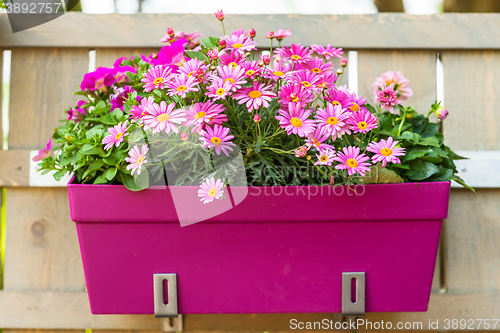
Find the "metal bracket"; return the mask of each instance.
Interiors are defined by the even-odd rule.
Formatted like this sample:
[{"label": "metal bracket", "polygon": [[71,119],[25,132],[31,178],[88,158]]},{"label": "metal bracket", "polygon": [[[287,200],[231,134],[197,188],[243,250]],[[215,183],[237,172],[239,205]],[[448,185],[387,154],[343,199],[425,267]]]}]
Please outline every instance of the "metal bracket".
[{"label": "metal bracket", "polygon": [[[177,283],[176,274],[153,274],[154,298],[154,305],[155,317],[160,318],[162,317],[167,318],[178,317],[177,290]],[[165,305],[164,296],[164,283],[165,279],[167,281],[168,287],[167,286],[168,298],[167,302]]]},{"label": "metal bracket", "polygon": [[[363,316],[365,313],[365,300],[366,276],[365,272],[342,272],[342,314],[345,316]],[[355,281],[355,302],[352,301],[353,292],[352,285],[354,279]]]},{"label": "metal bracket", "polygon": [[183,330],[183,317],[180,313],[177,318],[161,318],[161,331],[164,332],[182,332]]}]

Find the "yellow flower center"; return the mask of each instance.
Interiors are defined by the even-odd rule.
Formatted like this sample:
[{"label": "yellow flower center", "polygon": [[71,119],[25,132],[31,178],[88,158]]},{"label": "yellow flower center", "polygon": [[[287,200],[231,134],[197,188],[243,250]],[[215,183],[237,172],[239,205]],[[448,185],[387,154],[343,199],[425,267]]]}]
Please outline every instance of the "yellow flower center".
[{"label": "yellow flower center", "polygon": [[290,122],[293,126],[298,128],[302,127],[302,122],[299,118],[295,117],[294,117],[292,118],[291,118]]},{"label": "yellow flower center", "polygon": [[215,197],[217,194],[217,190],[214,188],[212,188],[208,193],[209,197]]},{"label": "yellow flower center", "polygon": [[302,81],[303,86],[305,87],[309,87],[312,85],[307,81]]},{"label": "yellow flower center", "polygon": [[205,117],[206,113],[202,111],[200,112],[199,112],[194,115],[194,119],[200,119],[204,117]]},{"label": "yellow flower center", "polygon": [[332,105],[340,105],[342,104],[338,101],[334,101],[333,100]]},{"label": "yellow flower center", "polygon": [[223,95],[225,92],[226,91],[222,88],[218,88],[220,89],[217,89],[216,94],[219,96]]},{"label": "yellow flower center", "polygon": [[137,159],[136,164],[138,165],[142,164],[144,160],[144,157],[141,156]]},{"label": "yellow flower center", "polygon": [[232,78],[226,78],[224,82],[226,84],[228,81],[233,84],[235,83],[235,80]]},{"label": "yellow flower center", "polygon": [[170,119],[170,116],[167,114],[161,114],[159,115],[158,115],[156,119],[158,122],[162,122],[166,121]]},{"label": "yellow flower center", "polygon": [[312,68],[311,71],[313,73],[320,74],[323,72],[318,68]]},{"label": "yellow flower center", "polygon": [[193,75],[194,71],[191,71],[188,75],[188,77],[191,77]]},{"label": "yellow flower center", "polygon": [[338,118],[336,117],[331,117],[327,118],[327,124],[334,125],[336,125],[338,122]]},{"label": "yellow flower center", "polygon": [[356,160],[351,158],[352,159],[348,159],[346,162],[346,165],[350,167],[351,168],[356,168],[357,166],[357,162]]},{"label": "yellow flower center", "polygon": [[362,121],[357,124],[359,129],[363,129],[362,130],[367,128],[367,123],[363,121]]},{"label": "yellow flower center", "polygon": [[237,65],[238,67],[238,64],[234,62],[232,62],[228,64],[228,66],[234,69]]},{"label": "yellow flower center", "polygon": [[188,89],[186,86],[180,86],[175,89],[178,91],[184,91]]},{"label": "yellow flower center", "polygon": [[324,155],[322,157],[321,155],[320,161],[322,162],[326,162],[328,160],[328,156]]},{"label": "yellow flower center", "polygon": [[217,137],[212,137],[210,141],[215,145],[218,146],[221,144],[221,139]]},{"label": "yellow flower center", "polygon": [[293,55],[292,54],[291,59],[296,60],[300,60],[301,58],[301,56],[297,55]]},{"label": "yellow flower center", "polygon": [[233,47],[237,49],[243,47],[243,44],[240,43],[236,43],[232,45]]},{"label": "yellow flower center", "polygon": [[274,71],[273,74],[277,76],[282,76],[285,74],[281,71]]},{"label": "yellow flower center", "polygon": [[357,103],[353,103],[353,106],[350,107],[350,110],[354,112],[360,111],[358,110],[360,109],[358,104]]},{"label": "yellow flower center", "polygon": [[119,132],[121,133],[116,134],[115,139],[115,140],[119,140],[123,135],[123,133]]},{"label": "yellow flower center", "polygon": [[389,156],[392,155],[392,150],[389,148],[382,148],[380,152],[381,154],[385,156]]},{"label": "yellow flower center", "polygon": [[296,102],[300,99],[297,97],[293,99],[292,98],[292,102]]},{"label": "yellow flower center", "polygon": [[152,82],[156,85],[160,85],[159,84],[163,83],[163,78],[159,77],[157,78]]},{"label": "yellow flower center", "polygon": [[320,147],[321,144],[320,143],[317,139],[313,138],[310,140],[318,147]]},{"label": "yellow flower center", "polygon": [[254,74],[256,72],[253,70],[249,70],[244,73],[248,76],[250,76]]},{"label": "yellow flower center", "polygon": [[261,97],[262,93],[261,92],[257,90],[254,90],[252,91],[248,94],[250,98],[254,98],[253,99]]}]

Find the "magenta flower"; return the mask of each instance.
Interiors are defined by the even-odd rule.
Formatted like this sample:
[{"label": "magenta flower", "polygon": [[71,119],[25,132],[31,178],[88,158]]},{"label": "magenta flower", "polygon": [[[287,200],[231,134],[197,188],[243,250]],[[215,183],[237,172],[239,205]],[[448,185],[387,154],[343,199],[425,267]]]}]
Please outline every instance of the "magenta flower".
[{"label": "magenta flower", "polygon": [[[137,73],[136,69],[130,66],[122,66],[120,65],[123,60],[128,58],[119,58],[115,63],[114,68],[112,68],[109,72],[110,75],[114,78],[115,82],[119,83],[130,82],[130,80],[126,74],[128,72]],[[118,64],[118,60],[120,61]]]},{"label": "magenta flower", "polygon": [[199,84],[194,77],[188,77],[186,74],[174,75],[174,80],[167,82],[167,86],[171,89],[167,93],[168,96],[177,95],[185,98],[187,93],[190,92],[198,91],[199,89],[195,87]]},{"label": "magenta flower", "polygon": [[229,54],[225,53],[224,54],[220,56],[219,64],[222,65],[229,66],[233,68],[234,68],[239,65],[243,65],[242,64],[245,60],[245,56],[239,53],[235,50],[230,50]]},{"label": "magenta flower", "polygon": [[233,85],[229,81],[225,81],[221,79],[220,80],[214,81],[211,85],[206,87],[208,91],[204,94],[214,99],[212,100],[214,101],[221,99],[225,99],[228,96],[232,95],[232,89]]},{"label": "magenta flower", "polygon": [[220,21],[223,21],[225,16],[224,15],[222,8],[221,10],[215,12],[214,14],[216,18]]},{"label": "magenta flower", "polygon": [[357,97],[355,93],[350,94],[350,95],[352,103],[352,106],[348,109],[353,112],[362,111],[368,111],[368,110],[365,105],[367,104],[367,100],[361,96]]},{"label": "magenta flower", "polygon": [[146,97],[142,98],[141,103],[140,105],[134,105],[130,111],[132,115],[135,119],[140,119],[147,115],[148,113],[147,109],[153,105],[154,103],[154,98],[151,96],[147,97],[146,99]]},{"label": "magenta flower", "polygon": [[302,107],[313,101],[313,95],[311,91],[305,88],[299,84],[287,84],[281,88],[278,94],[280,98],[280,103],[283,109],[286,109],[289,103],[300,103]]},{"label": "magenta flower", "polygon": [[318,161],[313,165],[324,165],[331,166],[334,161],[334,159],[336,155],[335,150],[331,149],[322,149],[324,150],[320,150],[319,154],[315,154],[318,159]]},{"label": "magenta flower", "polygon": [[204,103],[196,103],[188,108],[190,109],[186,111],[187,121],[182,125],[186,127],[194,126],[191,132],[198,132],[204,128],[204,125],[209,124],[214,121],[218,124],[222,124],[222,122],[227,121],[227,116],[221,112],[226,111],[226,108],[220,104],[218,104],[208,101]]},{"label": "magenta flower", "polygon": [[374,115],[367,111],[361,111],[359,112],[353,112],[347,122],[351,126],[350,128],[356,133],[360,132],[365,133],[373,129],[378,127],[378,118]]},{"label": "magenta flower", "polygon": [[326,109],[327,110],[319,108],[316,113],[314,117],[318,125],[318,127],[323,129],[335,139],[340,137],[345,134],[351,134],[351,133],[347,125],[347,121],[349,117],[349,113],[344,111],[340,105],[333,105],[328,102]]},{"label": "magenta flower", "polygon": [[375,163],[382,161],[382,167],[385,167],[388,162],[400,164],[401,162],[397,156],[405,156],[405,148],[400,148],[396,147],[398,141],[393,142],[393,138],[389,137],[387,140],[381,139],[380,142],[370,142],[366,150],[376,154],[372,157],[372,161],[375,165]]},{"label": "magenta flower", "polygon": [[206,65],[204,61],[200,61],[196,58],[190,60],[183,64],[183,66],[179,68],[179,73],[187,75],[189,77],[193,76],[194,77],[199,76],[200,70],[201,70],[202,75],[204,75],[208,66],[209,65]]},{"label": "magenta flower", "polygon": [[315,74],[325,74],[332,73],[333,71],[333,64],[330,62],[325,62],[321,59],[317,57],[313,60],[309,60],[303,63],[302,66],[306,69]]},{"label": "magenta flower", "polygon": [[238,35],[240,36],[233,35],[225,39],[227,44],[227,49],[230,50],[234,50],[239,53],[243,54],[249,51],[256,49],[256,47],[257,43],[250,38],[244,35]]},{"label": "magenta flower", "polygon": [[171,103],[167,105],[165,101],[161,101],[160,105],[154,103],[146,109],[148,114],[143,117],[144,129],[145,130],[152,128],[152,133],[155,134],[163,131],[169,135],[171,131],[175,133],[179,133],[179,129],[177,128],[176,124],[180,124],[186,121],[186,115],[183,109],[172,110],[176,107],[175,103]]},{"label": "magenta flower", "polygon": [[124,137],[130,134],[126,133],[127,129],[128,121],[123,122],[125,123],[120,123],[117,125],[113,127],[108,128],[109,135],[104,138],[102,142],[102,144],[106,144],[104,148],[104,150],[109,150],[114,144],[116,148],[117,147],[124,141]]},{"label": "magenta flower", "polygon": [[397,90],[394,90],[394,83],[393,83],[388,86],[382,87],[380,91],[377,87],[375,90],[376,97],[376,101],[381,103],[381,108],[384,109],[388,109],[390,113],[394,113],[394,106],[400,105],[401,101],[397,98],[398,94]]},{"label": "magenta flower", "polygon": [[147,145],[142,145],[141,149],[140,151],[137,145],[129,151],[129,157],[126,157],[125,160],[126,162],[130,163],[126,168],[126,170],[132,170],[131,172],[132,176],[136,170],[139,176],[140,175],[143,164],[149,163],[146,159],[146,155],[149,149]]},{"label": "magenta flower", "polygon": [[237,91],[234,96],[234,100],[239,100],[239,104],[246,103],[246,107],[250,113],[254,110],[259,110],[260,106],[269,107],[269,103],[272,98],[276,97],[275,93],[271,91],[272,87],[270,86],[265,86],[265,84],[261,84],[257,81],[253,81],[253,86],[246,88],[242,88]]},{"label": "magenta flower", "polygon": [[260,67],[257,61],[247,61],[243,62],[242,66],[244,69],[246,78],[253,79],[261,73],[262,67]]},{"label": "magenta flower", "polygon": [[203,147],[214,148],[217,155],[220,155],[222,151],[226,156],[229,156],[228,151],[233,151],[232,146],[237,146],[229,140],[234,139],[234,136],[228,134],[231,129],[215,124],[213,130],[211,127],[207,127],[199,132],[201,141]]},{"label": "magenta flower", "polygon": [[128,99],[129,94],[130,94],[135,91],[131,86],[124,86],[123,88],[119,87],[120,88],[115,88],[116,93],[111,95],[110,96],[111,108],[111,112],[113,112],[113,110],[117,108],[123,110],[123,106],[124,102]]},{"label": "magenta flower", "polygon": [[169,67],[159,65],[151,68],[147,71],[149,72],[144,74],[144,78],[140,81],[145,83],[144,88],[144,92],[149,92],[155,89],[164,89],[167,85],[167,83],[173,76]]},{"label": "magenta flower", "polygon": [[311,114],[311,110],[304,110],[299,103],[288,103],[288,111],[280,110],[277,112],[281,115],[275,117],[280,123],[281,127],[285,129],[288,135],[292,134],[296,134],[301,137],[305,137],[309,134],[314,131],[316,126],[314,120],[308,119]]},{"label": "magenta flower", "polygon": [[76,109],[72,108],[71,109],[67,111],[68,117],[68,121],[72,120],[76,123],[78,123],[82,120],[84,115],[87,115],[87,108],[82,108],[83,105],[87,104],[87,102],[82,100],[80,100]]},{"label": "magenta flower", "polygon": [[319,76],[310,72],[306,70],[300,70],[293,72],[290,77],[293,82],[301,85],[305,88],[311,90],[321,81]]},{"label": "magenta flower", "polygon": [[341,164],[336,165],[335,169],[348,169],[348,175],[352,175],[358,173],[362,176],[364,176],[366,171],[370,171],[369,170],[370,163],[366,162],[370,158],[364,154],[360,154],[360,149],[357,147],[348,146],[350,147],[343,147],[343,152],[338,152],[338,153],[334,160],[340,162]]},{"label": "magenta flower", "polygon": [[379,88],[383,88],[392,84],[394,84],[394,90],[399,92],[399,97],[404,100],[413,95],[413,91],[409,88],[410,80],[404,77],[400,71],[388,71],[379,76],[372,85],[376,92]]},{"label": "magenta flower", "polygon": [[215,180],[212,176],[212,178],[208,179],[200,185],[200,189],[198,191],[198,196],[203,203],[206,204],[211,202],[215,199],[220,199],[224,192],[223,190],[224,184],[220,179]]},{"label": "magenta flower", "polygon": [[292,35],[292,33],[290,29],[285,30],[281,29],[280,29],[274,32],[274,38],[275,38],[279,41],[283,40],[283,38],[288,37]]},{"label": "magenta flower", "polygon": [[289,66],[285,65],[285,64],[282,57],[278,55],[275,59],[274,64],[274,68],[266,68],[263,75],[265,78],[270,79],[276,81],[279,79],[283,79],[288,76],[287,75],[290,69]]},{"label": "magenta flower", "polygon": [[299,148],[294,150],[295,156],[296,157],[302,157],[306,156],[308,149],[308,147],[304,145],[305,146],[300,146]]},{"label": "magenta flower", "polygon": [[325,100],[333,104],[334,105],[339,105],[344,109],[349,108],[353,105],[352,102],[351,97],[348,93],[337,88],[338,89],[334,88],[328,91],[326,95]]},{"label": "magenta flower", "polygon": [[32,158],[32,161],[36,162],[40,161],[49,156],[52,157],[54,156],[54,152],[51,145],[52,145],[51,138],[45,147],[47,148],[39,150],[38,154]]},{"label": "magenta flower", "polygon": [[444,107],[438,107],[434,112],[434,113],[438,119],[442,120],[446,119],[449,113],[447,109]]},{"label": "magenta flower", "polygon": [[319,89],[329,89],[329,88],[334,86],[338,78],[336,74],[334,73],[327,73],[323,75],[319,75],[320,79],[319,83],[315,86]]},{"label": "magenta flower", "polygon": [[330,145],[325,143],[324,142],[330,137],[330,133],[329,133],[323,128],[316,128],[316,130],[310,133],[305,140],[306,144],[307,147],[316,149],[318,151],[326,149],[331,149],[334,147]]},{"label": "magenta flower", "polygon": [[332,57],[337,57],[341,58],[341,56],[344,52],[343,53],[342,48],[333,48],[328,44],[326,48],[320,45],[311,45],[311,49],[318,54],[324,56],[326,60],[328,60]]},{"label": "magenta flower", "polygon": [[235,91],[241,88],[242,84],[246,83],[245,75],[245,71],[243,67],[237,66],[233,68],[230,66],[218,66],[217,69],[219,76],[215,75],[211,75],[211,80],[215,81],[221,79],[225,82],[229,82],[233,85],[231,90]]},{"label": "magenta flower", "polygon": [[153,65],[166,65],[171,68],[173,72],[177,72],[178,67],[182,66],[186,61],[184,55],[185,47],[189,42],[184,38],[182,38],[170,44],[162,47],[156,58],[152,58]]},{"label": "magenta flower", "polygon": [[111,86],[115,81],[110,69],[105,67],[98,67],[95,72],[86,73],[82,82],[81,83],[80,87],[83,92],[86,89],[91,90],[89,91],[100,90],[106,92],[107,86]]},{"label": "magenta flower", "polygon": [[312,52],[308,47],[304,47],[299,44],[291,44],[290,48],[286,46],[282,48],[275,51],[275,52],[280,54],[283,58],[291,59],[292,62],[297,63],[302,63],[311,60],[311,56]]}]

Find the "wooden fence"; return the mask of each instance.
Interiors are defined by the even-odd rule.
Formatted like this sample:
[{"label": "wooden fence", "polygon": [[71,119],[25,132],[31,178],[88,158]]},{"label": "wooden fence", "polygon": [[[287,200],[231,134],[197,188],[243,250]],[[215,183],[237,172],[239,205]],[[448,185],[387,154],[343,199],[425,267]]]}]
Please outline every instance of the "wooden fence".
[{"label": "wooden fence", "polygon": [[[89,50],[96,50],[97,66],[111,66],[116,58],[140,53],[149,54],[160,46],[158,41],[169,26],[186,31],[200,30],[206,35],[220,35],[220,23],[211,15],[92,15],[69,13],[53,21],[29,30],[12,34],[5,14],[0,14],[0,51],[11,50],[11,67],[8,150],[0,151],[0,186],[6,188],[5,273],[0,298],[0,326],[7,333],[20,333],[32,329],[42,329],[44,333],[59,330],[79,332],[90,328],[99,333],[105,333],[109,330],[160,331],[160,321],[152,316],[94,316],[90,314],[75,227],[70,218],[66,188],[29,186],[29,151],[44,147],[67,107],[75,104],[78,98],[72,95],[89,67]],[[358,52],[359,93],[372,100],[371,82],[385,70],[401,70],[410,80],[414,95],[409,101],[423,114],[436,98],[436,60],[438,52],[444,65],[444,97],[450,115],[444,124],[447,145],[459,151],[500,151],[500,14],[452,14],[429,16],[412,16],[401,14],[381,14],[367,16],[231,15],[226,18],[226,30],[255,28],[259,45],[269,46],[264,33],[282,28],[292,28],[294,35],[286,41],[305,44],[329,44]],[[445,320],[500,319],[500,189],[478,189],[477,194],[461,189],[452,189],[449,217],[445,222],[429,309],[426,313],[372,313],[365,315],[370,321],[423,322],[422,330],[428,330],[428,321],[439,320],[439,331],[445,331]],[[184,331],[288,331],[290,317],[301,321],[318,321],[324,318],[339,318],[332,314],[264,314],[260,315],[184,315]]]}]

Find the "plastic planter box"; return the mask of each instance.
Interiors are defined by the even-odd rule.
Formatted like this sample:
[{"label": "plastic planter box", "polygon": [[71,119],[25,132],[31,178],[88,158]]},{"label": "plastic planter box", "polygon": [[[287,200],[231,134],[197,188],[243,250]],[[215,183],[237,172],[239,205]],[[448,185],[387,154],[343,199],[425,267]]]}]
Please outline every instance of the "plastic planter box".
[{"label": "plastic planter box", "polygon": [[[82,185],[69,183],[68,188],[72,220],[76,222],[92,314],[154,314],[153,273],[177,273],[178,309],[180,314],[223,313],[280,313],[341,312],[342,272],[366,272],[366,312],[427,311],[442,221],[447,216],[450,182],[371,185],[356,188],[357,195],[343,186],[332,191],[325,187],[269,187],[229,188],[229,198],[204,205],[197,198],[198,187],[155,187],[139,192],[131,192],[121,185]],[[248,195],[235,207],[206,221],[183,227],[179,223],[171,192],[176,197],[196,198],[187,208],[195,212],[230,204],[248,190]]]}]

